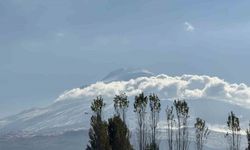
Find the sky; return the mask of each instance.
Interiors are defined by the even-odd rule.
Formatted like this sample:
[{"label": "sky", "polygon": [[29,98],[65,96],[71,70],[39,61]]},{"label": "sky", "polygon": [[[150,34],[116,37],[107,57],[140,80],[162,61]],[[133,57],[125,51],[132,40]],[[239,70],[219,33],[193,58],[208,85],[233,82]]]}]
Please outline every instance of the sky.
[{"label": "sky", "polygon": [[119,68],[139,68],[146,69],[156,74],[163,73],[170,75],[192,74],[217,76],[231,83],[244,83],[250,86],[250,72],[249,68],[250,60],[250,17],[249,0],[238,1],[232,0],[127,0],[10,0],[0,0],[0,117],[11,115],[28,108],[45,106],[53,102],[58,96],[66,90],[92,83],[102,79],[108,73]]}]

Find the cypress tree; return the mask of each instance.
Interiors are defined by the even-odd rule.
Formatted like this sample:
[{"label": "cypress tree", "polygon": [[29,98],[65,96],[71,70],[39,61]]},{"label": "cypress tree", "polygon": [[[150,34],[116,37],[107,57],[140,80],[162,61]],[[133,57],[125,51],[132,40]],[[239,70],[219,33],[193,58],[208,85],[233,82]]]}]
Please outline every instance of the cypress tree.
[{"label": "cypress tree", "polygon": [[107,132],[108,128],[107,123],[101,120],[101,118],[98,114],[98,116],[92,116],[91,119],[91,127],[89,131],[89,146],[88,144],[86,150],[111,150],[111,147],[109,143],[109,137]]},{"label": "cypress tree", "polygon": [[102,121],[102,110],[105,105],[104,101],[103,103],[103,98],[100,96],[93,100],[93,101],[91,105],[91,108],[94,113],[92,117],[91,118],[91,127],[89,130],[89,146],[88,144],[86,150],[111,150],[111,147],[109,143],[108,128],[108,126],[106,122],[104,121]]},{"label": "cypress tree", "polygon": [[131,143],[130,145],[129,137],[130,139],[129,131],[128,127],[126,125],[119,116],[114,116],[114,117],[109,119],[108,122],[108,129],[110,144],[112,148],[112,150],[131,150],[133,149]]},{"label": "cypress tree", "polygon": [[91,104],[91,109],[95,114],[96,115],[102,117],[102,113],[103,109],[105,106],[106,105],[103,100],[102,96],[97,96],[96,99],[95,98]]}]

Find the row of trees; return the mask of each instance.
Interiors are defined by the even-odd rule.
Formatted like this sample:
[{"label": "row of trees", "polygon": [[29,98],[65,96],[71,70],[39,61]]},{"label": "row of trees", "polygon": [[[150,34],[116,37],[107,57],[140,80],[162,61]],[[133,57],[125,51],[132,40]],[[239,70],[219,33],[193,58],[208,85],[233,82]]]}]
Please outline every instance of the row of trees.
[{"label": "row of trees", "polygon": [[93,101],[91,105],[91,108],[94,113],[91,118],[91,127],[89,131],[89,139],[90,137],[89,144],[86,149],[87,150],[131,150],[133,149],[129,139],[130,139],[130,133],[128,128],[124,121],[121,118],[121,113],[125,112],[125,110],[128,106],[128,101],[124,103],[121,103],[121,101],[125,100],[124,97],[119,96],[119,100],[117,101],[116,101],[118,97],[115,98],[115,109],[117,114],[113,117],[108,119],[108,122],[104,121],[102,115],[103,109],[105,106],[105,104],[102,97],[100,96],[93,100]]},{"label": "row of trees", "polygon": [[[102,114],[105,104],[101,95],[92,101],[91,108],[94,113],[91,118],[91,127],[89,131],[89,144],[86,149],[89,150],[130,150],[134,149],[130,141],[131,134],[126,124],[126,113],[129,106],[128,98],[125,93],[123,93],[114,97],[114,105],[115,113],[113,117],[108,119],[108,121],[103,120],[103,114]],[[134,111],[136,114],[138,130],[137,134],[138,140],[138,146],[139,150],[159,150],[159,142],[157,142],[157,126],[159,121],[159,117],[161,109],[161,105],[160,100],[156,94],[151,94],[147,96],[142,93],[136,96],[135,95],[134,107]],[[190,140],[189,136],[190,128],[188,127],[189,111],[188,103],[184,100],[175,100],[172,106],[168,106],[165,110],[167,127],[167,146],[169,150],[189,150]],[[238,117],[232,112],[231,112],[228,117],[227,125],[230,132],[225,135],[230,150],[240,150],[240,122]],[[196,121],[194,125],[195,133],[196,150],[202,150],[210,132],[204,119],[196,118]],[[248,149],[250,150],[250,128],[246,131],[248,142]],[[151,113],[146,113],[148,109]]]}]

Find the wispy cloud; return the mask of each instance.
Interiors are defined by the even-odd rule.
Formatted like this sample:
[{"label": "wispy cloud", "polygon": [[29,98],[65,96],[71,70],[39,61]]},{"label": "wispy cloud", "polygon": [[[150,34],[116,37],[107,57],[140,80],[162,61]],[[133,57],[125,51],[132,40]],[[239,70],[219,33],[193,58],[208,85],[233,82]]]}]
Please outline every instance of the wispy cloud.
[{"label": "wispy cloud", "polygon": [[187,32],[191,32],[195,30],[194,26],[190,23],[189,22],[185,22],[184,25],[185,25],[185,29]]}]

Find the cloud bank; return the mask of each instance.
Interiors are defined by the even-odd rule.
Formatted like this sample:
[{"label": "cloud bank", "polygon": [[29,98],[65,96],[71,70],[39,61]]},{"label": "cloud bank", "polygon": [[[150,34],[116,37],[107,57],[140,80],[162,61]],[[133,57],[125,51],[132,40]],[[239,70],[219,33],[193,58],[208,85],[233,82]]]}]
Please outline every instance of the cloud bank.
[{"label": "cloud bank", "polygon": [[57,98],[57,102],[59,101],[72,100],[76,99],[91,100],[96,96],[101,95],[107,99],[107,101],[112,101],[113,96],[121,92],[125,92],[130,97],[134,96],[138,94],[143,91],[147,94],[152,93],[156,93],[162,99],[171,99],[182,98],[194,100],[197,99],[215,99],[225,101],[234,104],[250,108],[250,87],[242,83],[240,84],[231,84],[217,77],[204,76],[192,75],[185,75],[172,77],[162,74],[161,75],[149,77],[141,77],[127,81],[117,81],[108,83],[100,82],[90,85],[82,89],[80,88],[73,89],[65,92]]}]

